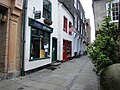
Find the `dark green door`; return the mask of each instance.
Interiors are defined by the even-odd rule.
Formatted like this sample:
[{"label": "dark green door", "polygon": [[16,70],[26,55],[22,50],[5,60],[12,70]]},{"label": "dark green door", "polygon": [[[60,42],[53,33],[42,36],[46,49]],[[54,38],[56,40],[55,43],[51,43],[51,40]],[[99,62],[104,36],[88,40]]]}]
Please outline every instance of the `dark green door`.
[{"label": "dark green door", "polygon": [[57,38],[54,38],[53,36],[52,41],[52,61],[56,61],[57,59]]}]

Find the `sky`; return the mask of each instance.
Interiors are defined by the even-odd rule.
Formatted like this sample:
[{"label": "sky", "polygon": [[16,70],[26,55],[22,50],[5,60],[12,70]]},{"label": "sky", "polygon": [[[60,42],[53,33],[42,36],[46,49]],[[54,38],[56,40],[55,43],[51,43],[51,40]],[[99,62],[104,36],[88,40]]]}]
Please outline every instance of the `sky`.
[{"label": "sky", "polygon": [[92,0],[80,0],[81,3],[84,9],[85,13],[86,19],[90,19],[91,29],[91,41],[92,43],[95,39],[95,31],[94,22],[94,18],[92,6]]}]

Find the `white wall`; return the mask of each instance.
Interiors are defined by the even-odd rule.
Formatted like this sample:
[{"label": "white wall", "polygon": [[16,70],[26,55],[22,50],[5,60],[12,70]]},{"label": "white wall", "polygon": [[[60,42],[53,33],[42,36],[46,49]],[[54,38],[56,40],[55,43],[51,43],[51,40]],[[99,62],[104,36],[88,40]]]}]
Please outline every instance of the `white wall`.
[{"label": "white wall", "polygon": [[[29,25],[28,27],[28,17],[33,18],[34,16],[33,11],[33,7],[35,7],[35,10],[39,11],[40,9],[41,13],[41,19],[38,19],[36,20],[43,23],[43,19],[45,18],[42,18],[43,10],[43,0],[28,0],[27,13],[26,21],[25,36],[25,56],[24,60],[25,64],[25,71],[39,67],[44,65],[52,63],[51,62],[51,58],[47,59],[38,60],[34,61],[29,61],[30,59],[30,41],[31,29]],[[57,35],[57,31],[58,33],[57,28],[58,28],[57,23],[57,17],[58,19],[57,14],[57,8],[56,8],[58,4],[57,5],[57,0],[51,0],[52,6],[52,19],[53,23],[50,27],[54,28],[53,29],[53,34],[50,36],[52,36],[50,42],[51,43],[50,46],[50,56],[52,56],[51,54],[52,50],[51,52],[52,48],[52,37],[57,37],[58,39]]]},{"label": "white wall", "polygon": [[[59,34],[58,32],[59,40],[59,54],[60,52],[59,56],[59,60],[63,60],[63,39],[67,40],[72,41],[72,35],[69,35],[69,20],[72,24],[73,26],[73,18],[66,8],[60,3],[59,2],[58,12],[59,10],[58,15],[58,26],[59,24],[58,28],[59,32],[58,30]],[[68,24],[67,27],[68,25],[67,29],[68,27],[67,34],[64,30],[63,32],[63,29],[64,15],[68,20]]]},{"label": "white wall", "polygon": [[[59,30],[58,30],[58,0],[51,0],[52,3],[52,21],[53,21],[53,24],[51,25],[53,27],[53,33],[51,34],[51,39],[53,37],[57,38],[57,60],[59,60],[59,48],[58,47],[59,47],[59,38],[58,38]],[[52,51],[52,40],[51,40],[51,51]],[[51,57],[52,57],[52,54],[51,54]],[[52,52],[51,53],[52,53]]]}]

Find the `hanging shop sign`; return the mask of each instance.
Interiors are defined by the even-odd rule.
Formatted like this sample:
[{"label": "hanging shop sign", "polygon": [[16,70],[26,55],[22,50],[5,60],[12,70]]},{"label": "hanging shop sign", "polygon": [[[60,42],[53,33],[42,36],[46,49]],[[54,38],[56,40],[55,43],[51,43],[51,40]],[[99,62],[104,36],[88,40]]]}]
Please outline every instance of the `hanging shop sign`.
[{"label": "hanging shop sign", "polygon": [[36,19],[40,19],[41,17],[41,11],[35,11],[34,14],[34,18]]}]

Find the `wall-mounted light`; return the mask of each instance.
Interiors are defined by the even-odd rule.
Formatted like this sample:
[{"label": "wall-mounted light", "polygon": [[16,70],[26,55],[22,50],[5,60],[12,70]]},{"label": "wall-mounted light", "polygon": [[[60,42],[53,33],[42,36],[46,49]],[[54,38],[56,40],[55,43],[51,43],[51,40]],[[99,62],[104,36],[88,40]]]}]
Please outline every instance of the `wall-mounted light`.
[{"label": "wall-mounted light", "polygon": [[7,23],[7,17],[8,16],[4,15],[3,14],[2,19],[1,21],[5,23],[6,21]]},{"label": "wall-mounted light", "polygon": [[35,13],[35,7],[33,7],[33,13]]}]

